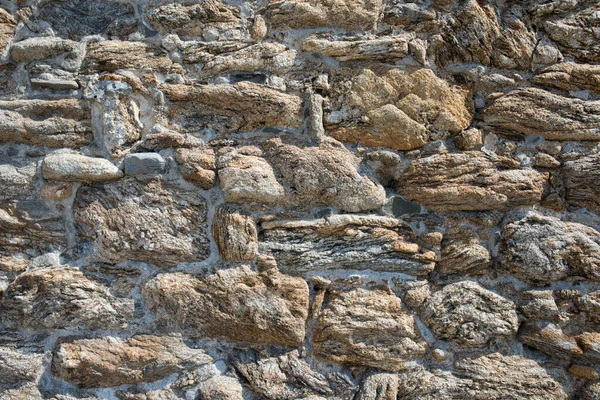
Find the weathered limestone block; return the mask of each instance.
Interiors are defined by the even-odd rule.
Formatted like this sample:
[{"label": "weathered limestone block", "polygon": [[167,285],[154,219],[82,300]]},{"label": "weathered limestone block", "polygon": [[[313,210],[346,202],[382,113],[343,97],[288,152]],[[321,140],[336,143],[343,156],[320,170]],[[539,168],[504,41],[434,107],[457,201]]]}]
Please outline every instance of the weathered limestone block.
[{"label": "weathered limestone block", "polygon": [[212,358],[202,350],[188,347],[179,336],[166,336],[136,335],[126,339],[122,339],[110,336],[90,339],[78,339],[61,343],[57,347],[53,355],[52,366],[52,372],[61,379],[84,388],[107,387],[156,381],[174,373],[201,366],[212,362]]},{"label": "weathered limestone block", "polygon": [[573,160],[565,161],[563,169],[564,184],[566,189],[566,199],[569,205],[586,208],[593,212],[600,214],[600,154],[592,154]]},{"label": "weathered limestone block", "polygon": [[[216,57],[216,56],[227,53],[233,53],[244,49],[252,45],[252,43],[245,40],[201,41],[192,40],[183,41],[177,42],[177,47],[181,54],[182,61],[187,64],[206,63],[213,61]],[[233,61],[230,57],[224,56],[224,59]],[[240,65],[244,65],[242,60],[235,61],[240,63]],[[262,49],[260,46],[255,49]],[[251,61],[255,63],[257,61]]]},{"label": "weathered limestone block", "polygon": [[406,171],[397,181],[397,190],[407,199],[418,203],[434,211],[442,212],[463,210],[467,211],[504,210],[525,205],[531,205],[540,202],[549,173],[541,173],[531,169],[515,167],[513,160],[502,158],[493,158],[482,152],[472,151],[459,153],[436,154],[428,157],[414,160]]},{"label": "weathered limestone block", "polygon": [[308,37],[302,44],[302,50],[306,52],[312,52],[335,58],[341,61],[375,60],[392,62],[403,58],[409,54],[408,40],[404,37],[385,37],[368,40],[337,40],[319,35]]},{"label": "weathered limestone block", "polygon": [[3,122],[0,126],[0,142],[13,142],[52,147],[58,147],[79,148],[89,143],[92,139],[91,116],[88,103],[84,101],[73,99],[63,99],[61,100],[26,100],[0,101],[0,118]]},{"label": "weathered limestone block", "polygon": [[255,72],[279,74],[283,74],[291,71],[299,62],[297,59],[297,52],[282,44],[267,42],[263,42],[249,46],[234,52],[216,56],[205,63],[202,69],[203,73],[214,75],[235,72]]},{"label": "weathered limestone block", "polygon": [[116,182],[102,185],[98,184],[79,188],[73,208],[76,227],[82,239],[91,241],[94,246],[95,258],[115,264],[127,260],[134,260],[152,263],[161,268],[170,268],[181,262],[203,261],[209,254],[209,242],[207,236],[205,199],[196,191],[172,186],[158,178],[142,183],[133,179],[122,179]]},{"label": "weathered limestone block", "polygon": [[476,282],[464,281],[453,283],[434,293],[427,300],[420,316],[427,325],[439,339],[448,340],[466,347],[482,347],[487,345],[490,340],[511,336],[517,332],[518,320],[514,304],[501,296],[484,288]]},{"label": "weathered limestone block", "polygon": [[35,353],[30,353],[8,347],[0,346],[0,395],[4,399],[2,391],[9,388],[21,386],[31,382],[36,382],[43,371],[42,363],[43,361],[43,354]]},{"label": "weathered limestone block", "polygon": [[180,171],[185,179],[194,183],[207,190],[213,187],[216,181],[216,176],[215,155],[213,150],[209,148],[207,149],[192,149],[180,148],[175,151],[174,158],[180,166]]},{"label": "weathered limestone block", "polygon": [[228,148],[223,149],[219,152],[217,161],[218,175],[221,189],[224,193],[225,202],[237,203],[256,202],[275,205],[286,202],[285,190],[276,177],[272,166],[262,156],[262,151],[255,147],[243,147],[238,149]]},{"label": "weathered limestone block", "polygon": [[82,73],[89,74],[103,72],[113,72],[117,70],[151,70],[155,72],[168,73],[182,73],[183,69],[179,64],[175,64],[161,52],[161,50],[143,42],[135,42],[115,40],[109,40],[97,42],[89,43],[87,47],[87,53],[82,65]]},{"label": "weathered limestone block", "polygon": [[222,206],[217,209],[214,217],[212,229],[213,236],[217,244],[221,258],[226,261],[244,261],[251,260],[255,257],[258,248],[256,227],[253,218],[249,215],[242,214],[234,208],[226,206]]},{"label": "weathered limestone block", "polygon": [[391,25],[402,26],[414,26],[418,24],[431,22],[436,20],[436,11],[422,2],[411,3],[407,3],[403,0],[389,0],[384,3],[383,22]]},{"label": "weathered limestone block", "polygon": [[241,34],[240,30],[243,28],[240,10],[236,7],[228,5],[218,0],[208,0],[199,4],[187,5],[175,3],[167,4],[150,10],[147,14],[146,19],[151,26],[162,34],[175,33],[181,36],[203,36],[207,30],[215,30],[222,34],[226,34],[224,38],[220,36],[220,39],[229,38],[239,38]]},{"label": "weathered limestone block", "polygon": [[531,213],[521,219],[510,223],[504,227],[503,238],[499,252],[500,268],[517,278],[533,285],[545,285],[559,280],[572,279],[600,280],[600,233],[589,227],[576,223],[560,221],[556,218]]},{"label": "weathered limestone block", "polygon": [[327,115],[325,121],[327,128],[336,139],[346,142],[358,141],[368,146],[375,147],[383,146],[398,150],[409,150],[421,147],[427,143],[432,132],[445,132],[458,133],[469,126],[473,117],[471,97],[469,91],[460,87],[451,85],[446,81],[437,77],[429,68],[412,70],[393,69],[380,76],[367,68],[348,82],[340,84],[340,93],[337,107],[340,111],[335,110]]},{"label": "weathered limestone block", "polygon": [[110,37],[117,36],[123,38],[136,30],[138,25],[134,8],[131,4],[110,0],[104,0],[100,2],[91,2],[87,0],[43,0],[40,5],[38,18],[51,24],[53,29],[62,37],[66,37],[75,40],[80,40],[83,36],[102,34]]},{"label": "weathered limestone block", "polygon": [[597,365],[598,362],[600,362],[600,333],[596,332],[586,332],[575,337],[580,347],[583,351],[582,360]]},{"label": "weathered limestone block", "polygon": [[174,102],[170,110],[171,119],[185,127],[186,119],[192,116],[200,121],[199,130],[208,127],[215,129],[219,133],[226,133],[242,131],[252,131],[267,127],[299,128],[302,124],[301,114],[302,110],[302,102],[299,96],[284,93],[260,84],[249,82],[239,82],[232,85],[221,84],[215,85],[160,85],[163,91],[168,99]]},{"label": "weathered limestone block", "polygon": [[235,342],[297,346],[304,340],[309,296],[307,284],[300,278],[295,278],[284,275],[273,269],[260,273],[252,272],[248,266],[241,266],[236,268],[221,270],[212,275],[196,277],[183,273],[168,273],[159,275],[144,286],[142,293],[149,309],[159,327],[170,330],[177,329],[192,337],[223,339]]},{"label": "weathered limestone block", "polygon": [[297,201],[329,205],[345,211],[354,212],[376,209],[382,206],[385,199],[385,192],[382,186],[375,183],[367,177],[360,174],[358,170],[360,160],[351,153],[337,141],[324,141],[317,147],[302,147],[285,143],[280,139],[272,139],[264,143],[266,159],[276,168],[283,178],[293,189],[293,194]]},{"label": "weathered limestone block", "polygon": [[597,31],[600,27],[600,18],[598,18],[598,12],[600,12],[600,5],[594,1],[582,2],[580,7],[573,9],[573,12],[563,13],[558,13],[558,15],[548,18],[544,21],[543,28],[551,39],[555,41],[563,48],[563,52],[568,55],[573,56],[577,61],[586,62],[596,62],[600,61],[600,38]]},{"label": "weathered limestone block", "polygon": [[530,81],[535,84],[565,91],[569,91],[590,90],[600,94],[600,65],[579,64],[571,62],[556,64],[541,70]]},{"label": "weathered limestone block", "polygon": [[107,160],[102,158],[88,157],[80,154],[60,153],[53,153],[45,157],[42,168],[42,174],[45,179],[69,182],[100,182],[114,180],[123,177],[123,172],[119,170],[117,166]]},{"label": "weathered limestone block", "polygon": [[250,352],[243,354],[233,362],[235,368],[249,383],[253,391],[268,399],[279,400],[296,399],[313,394],[330,395],[335,393],[326,376],[314,369],[299,356],[298,349],[275,357],[260,358]]},{"label": "weathered limestone block", "polygon": [[446,233],[442,242],[442,246],[441,257],[436,268],[439,273],[446,274],[483,274],[489,271],[491,263],[491,257],[489,252],[485,247],[480,244],[480,241],[476,234],[469,230],[459,228]]},{"label": "weathered limestone block", "polygon": [[383,7],[383,0],[327,0],[317,3],[312,3],[307,0],[294,0],[278,1],[270,0],[269,21],[275,29],[307,29],[325,27],[339,28],[354,31],[368,30],[373,28]]},{"label": "weathered limestone block", "polygon": [[0,303],[2,311],[0,315],[3,325],[10,328],[51,329],[73,329],[78,330],[101,329],[119,329],[125,327],[128,321],[133,317],[134,307],[133,300],[118,298],[109,293],[107,288],[85,277],[83,273],[71,267],[65,266],[30,270],[19,275],[16,280],[11,283],[4,294]]},{"label": "weathered limestone block", "polygon": [[62,53],[71,51],[75,49],[77,42],[54,37],[38,37],[34,38],[31,38],[15,43],[11,47],[11,54],[13,59],[17,62],[27,62],[35,60],[42,60],[56,56]]},{"label": "weathered limestone block", "polygon": [[400,299],[387,287],[368,289],[331,286],[326,291],[322,307],[318,312],[312,334],[313,338],[313,352],[316,356],[332,362],[397,371],[405,368],[404,362],[423,357],[427,350],[427,346],[415,324],[414,317],[402,309]]},{"label": "weathered limestone block", "polygon": [[414,235],[408,225],[398,219],[371,215],[334,215],[325,219],[268,221],[262,223],[262,232],[259,246],[261,253],[270,253],[276,258],[279,267],[287,273],[298,275],[308,272],[335,269],[368,269],[376,271],[398,272],[420,276],[429,274],[434,269],[436,254],[420,246],[415,241]]},{"label": "weathered limestone block", "polygon": [[484,110],[483,119],[486,124],[502,133],[525,136],[540,135],[549,140],[589,140],[600,141],[600,133],[598,126],[600,119],[600,101],[587,101],[559,96],[544,90],[535,88],[526,88],[512,91],[498,98]]}]

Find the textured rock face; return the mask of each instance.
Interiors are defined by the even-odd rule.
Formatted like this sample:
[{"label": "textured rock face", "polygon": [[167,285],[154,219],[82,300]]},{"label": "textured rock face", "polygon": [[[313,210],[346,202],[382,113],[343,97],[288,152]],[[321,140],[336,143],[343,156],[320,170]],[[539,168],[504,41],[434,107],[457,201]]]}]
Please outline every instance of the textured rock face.
[{"label": "textured rock face", "polygon": [[124,180],[113,183],[85,187],[79,191],[74,203],[75,223],[82,238],[89,241],[94,245],[97,257],[101,260],[113,263],[118,263],[126,259],[150,262],[161,268],[173,267],[179,262],[201,261],[208,256],[208,246],[205,199],[193,191],[169,187],[167,183],[158,178],[144,184],[134,180]]},{"label": "textured rock face", "polygon": [[60,344],[53,356],[52,369],[60,378],[82,387],[108,387],[157,380],[176,372],[210,363],[213,359],[202,350],[190,348],[183,343],[181,337],[169,336],[136,335],[124,340],[110,337],[91,339],[80,339]]},{"label": "textured rock face", "polygon": [[63,99],[61,100],[22,100],[8,101],[0,100],[0,114],[4,122],[0,128],[0,142],[13,142],[52,147],[60,147],[77,148],[89,143],[92,139],[91,118],[87,102],[70,99]]},{"label": "textured rock face", "polygon": [[388,288],[371,290],[331,287],[325,294],[323,306],[317,315],[313,333],[313,351],[317,356],[336,362],[357,365],[369,366],[394,371],[403,369],[405,361],[422,357],[427,350],[427,346],[415,325],[414,317],[404,312],[401,307],[400,300]]},{"label": "textured rock face", "polygon": [[465,281],[457,283],[449,284],[439,291],[433,294],[427,301],[421,316],[426,324],[438,337],[455,342],[460,345],[479,347],[484,346],[492,339],[505,337],[516,333],[518,326],[518,321],[515,306],[512,302],[482,287],[477,283],[469,281]]},{"label": "textured rock face", "polygon": [[[205,277],[195,277],[180,273],[160,275],[146,284],[143,290],[145,300],[158,325],[167,328],[176,328],[193,337],[219,338],[232,341],[254,343],[269,343],[287,346],[295,346],[303,341],[305,332],[304,326],[308,311],[308,287],[302,279],[289,277],[273,270],[262,273],[255,273],[246,266],[237,268],[227,269]],[[235,330],[230,329],[232,325],[238,326]]]},{"label": "textured rock face", "polygon": [[500,252],[500,263],[511,275],[534,285],[542,285],[570,278],[597,281],[600,277],[600,233],[589,227],[575,223],[563,222],[558,219],[532,214],[520,220],[507,224],[503,234],[504,238]]},{"label": "textured rock face", "polygon": [[[540,89],[530,88],[512,91],[499,98],[489,107],[484,111],[484,121],[489,125],[503,132],[527,136],[532,135],[540,135],[549,140],[600,140],[600,136],[597,127],[600,120],[600,101],[586,101],[559,96]],[[584,108],[586,112],[577,112]]]},{"label": "textured rock face", "polygon": [[377,76],[373,71],[366,69],[359,75],[354,77],[348,82],[340,82],[340,89],[349,86],[349,90],[342,92],[339,100],[341,109],[351,109],[346,118],[338,121],[338,115],[330,115],[327,121],[333,137],[346,142],[358,141],[368,146],[375,147],[383,146],[398,150],[409,150],[421,147],[427,143],[432,132],[444,131],[457,133],[469,126],[472,118],[471,107],[467,90],[451,85],[446,81],[437,77],[428,69],[407,70],[393,69],[382,76]]},{"label": "textured rock face", "polygon": [[519,206],[536,204],[541,198],[548,175],[529,168],[521,168],[511,160],[491,157],[482,152],[466,152],[460,153],[437,154],[429,157],[414,160],[404,174],[397,182],[397,189],[404,197],[435,211],[465,211],[504,210]]},{"label": "textured rock face", "polygon": [[66,328],[79,330],[106,329],[117,329],[125,327],[128,321],[133,317],[134,307],[133,300],[117,298],[109,293],[107,288],[85,277],[82,273],[71,267],[57,267],[31,270],[22,274],[7,288],[0,303],[2,311],[1,318],[3,324],[7,327],[17,327],[37,329],[62,329]]},{"label": "textured rock face", "polygon": [[596,0],[0,0],[0,400],[491,400],[600,400],[600,2]]},{"label": "textured rock face", "polygon": [[409,227],[392,218],[363,215],[338,215],[323,219],[297,221],[287,220],[266,222],[262,224],[263,237],[260,242],[260,251],[271,253],[276,259],[280,268],[294,275],[310,271],[333,269],[349,269],[353,270],[370,269],[377,271],[395,271],[419,276],[427,274],[433,270],[435,263],[435,253],[415,243],[414,235]]}]

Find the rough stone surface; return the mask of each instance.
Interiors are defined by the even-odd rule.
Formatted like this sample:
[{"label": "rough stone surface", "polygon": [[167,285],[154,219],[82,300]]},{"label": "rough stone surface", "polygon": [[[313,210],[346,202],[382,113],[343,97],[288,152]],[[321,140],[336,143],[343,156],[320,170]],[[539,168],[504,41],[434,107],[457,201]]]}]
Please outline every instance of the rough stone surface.
[{"label": "rough stone surface", "polygon": [[0,399],[13,400],[478,400],[600,400],[600,2],[595,0],[0,0]]},{"label": "rough stone surface", "polygon": [[222,207],[216,211],[212,228],[212,232],[218,247],[222,259],[226,261],[243,261],[252,260],[257,252],[258,245],[256,225],[250,216],[237,212],[234,208]]},{"label": "rough stone surface", "polygon": [[394,371],[403,369],[405,361],[423,357],[428,348],[417,328],[413,316],[402,311],[400,300],[387,288],[378,289],[346,288],[333,286],[326,291],[322,308],[318,312],[312,334],[313,338],[313,351],[317,356],[331,361],[353,365],[369,366]]},{"label": "rough stone surface", "polygon": [[600,280],[600,233],[589,227],[577,223],[563,222],[558,219],[534,214],[530,214],[524,218],[506,225],[503,234],[504,240],[501,246],[499,259],[503,269],[517,278],[534,285],[543,285],[568,278],[575,279],[585,279],[595,281]]},{"label": "rough stone surface", "polygon": [[566,199],[569,204],[576,207],[582,207],[590,210],[596,213],[600,213],[600,193],[599,176],[600,154],[594,154],[582,157],[578,159],[566,161],[563,170],[566,193]]},{"label": "rough stone surface", "polygon": [[146,183],[129,180],[122,180],[115,183],[87,186],[79,190],[74,205],[75,223],[81,238],[89,241],[93,244],[96,258],[116,264],[127,259],[152,263],[161,268],[173,267],[180,262],[200,261],[208,257],[208,247],[205,199],[194,191],[170,186],[159,177]]},{"label": "rough stone surface", "polygon": [[[494,101],[484,112],[484,121],[489,125],[503,132],[526,136],[535,135],[540,135],[549,140],[600,140],[600,133],[597,126],[600,121],[600,102],[583,100],[563,97],[541,89],[533,88],[512,91]],[[578,110],[587,110],[582,113]]]},{"label": "rough stone surface", "polygon": [[414,70],[392,69],[380,76],[367,68],[349,81],[340,81],[339,87],[334,87],[339,93],[338,103],[341,110],[326,117],[326,125],[331,131],[332,136],[345,142],[359,142],[372,147],[386,146],[396,150],[410,150],[422,147],[429,141],[431,133],[442,131],[457,133],[469,126],[472,118],[471,103],[468,90],[451,84],[435,75],[431,70],[423,68]]},{"label": "rough stone surface", "polygon": [[[194,277],[183,273],[161,274],[146,284],[143,290],[145,300],[158,325],[167,328],[176,328],[193,337],[203,337],[218,338],[236,342],[277,344],[287,346],[296,346],[303,341],[305,333],[305,322],[308,311],[308,289],[306,284],[301,278],[293,278],[272,270],[261,273],[252,272],[247,265],[241,267],[221,270],[214,274],[203,277]],[[236,325],[235,331],[230,328],[231,324]]]},{"label": "rough stone surface", "polygon": [[529,168],[520,168],[512,160],[490,157],[482,152],[436,154],[425,158],[415,159],[397,182],[397,189],[407,199],[416,202],[434,211],[465,211],[504,210],[519,206],[536,204],[541,198],[548,175]]},{"label": "rough stone surface", "polygon": [[97,158],[89,157],[77,154],[61,153],[55,153],[45,157],[42,168],[43,178],[50,180],[56,180],[70,182],[100,182],[114,180],[121,178],[123,174],[116,166],[109,161],[102,158]]},{"label": "rough stone surface", "polygon": [[133,300],[118,298],[109,293],[107,288],[85,277],[83,273],[71,267],[60,267],[35,269],[19,275],[17,279],[9,285],[0,302],[2,312],[1,319],[4,326],[11,328],[17,327],[35,329],[73,329],[77,330],[108,329],[117,329],[125,327],[133,316],[134,308]]},{"label": "rough stone surface", "polygon": [[173,373],[210,363],[213,359],[202,350],[191,348],[184,344],[181,337],[173,336],[136,335],[126,339],[122,339],[115,337],[105,337],[90,339],[78,339],[59,344],[53,356],[52,369],[55,374],[65,380],[81,387],[108,387],[141,382],[149,382],[161,379]]},{"label": "rough stone surface", "polygon": [[73,99],[64,99],[62,100],[20,100],[8,101],[0,100],[0,115],[4,122],[0,128],[0,142],[13,142],[52,147],[60,147],[77,148],[89,143],[92,138],[91,117],[87,102]]},{"label": "rough stone surface", "polygon": [[510,336],[516,333],[518,326],[518,321],[514,303],[508,300],[472,281],[465,281],[451,284],[436,292],[427,300],[423,311],[420,315],[429,328],[440,338],[452,341],[464,346],[473,347],[481,347],[486,345],[490,340]]},{"label": "rough stone surface", "polygon": [[262,234],[260,242],[260,251],[272,254],[276,259],[280,268],[288,273],[296,275],[307,272],[331,269],[348,269],[353,270],[370,269],[376,271],[390,271],[406,273],[412,275],[426,275],[433,270],[435,263],[435,253],[415,243],[414,235],[410,228],[394,218],[365,215],[338,215],[324,219],[267,221],[262,224]]}]

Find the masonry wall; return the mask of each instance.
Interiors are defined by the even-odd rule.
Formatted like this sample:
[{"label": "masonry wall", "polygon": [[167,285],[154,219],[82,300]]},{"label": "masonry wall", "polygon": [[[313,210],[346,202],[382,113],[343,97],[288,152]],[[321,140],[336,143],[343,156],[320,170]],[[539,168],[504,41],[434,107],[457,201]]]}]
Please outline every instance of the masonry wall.
[{"label": "masonry wall", "polygon": [[0,5],[0,399],[242,400],[600,399],[600,49],[600,5],[597,0],[222,0],[186,1],[130,0],[1,0]]}]

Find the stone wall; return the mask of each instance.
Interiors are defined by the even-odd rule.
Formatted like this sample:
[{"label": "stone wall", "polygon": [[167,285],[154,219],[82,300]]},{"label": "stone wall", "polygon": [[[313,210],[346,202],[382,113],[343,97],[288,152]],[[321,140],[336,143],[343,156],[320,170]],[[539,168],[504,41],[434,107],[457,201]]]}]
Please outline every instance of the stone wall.
[{"label": "stone wall", "polygon": [[0,0],[0,399],[237,400],[600,399],[600,67],[600,2],[593,0]]}]

